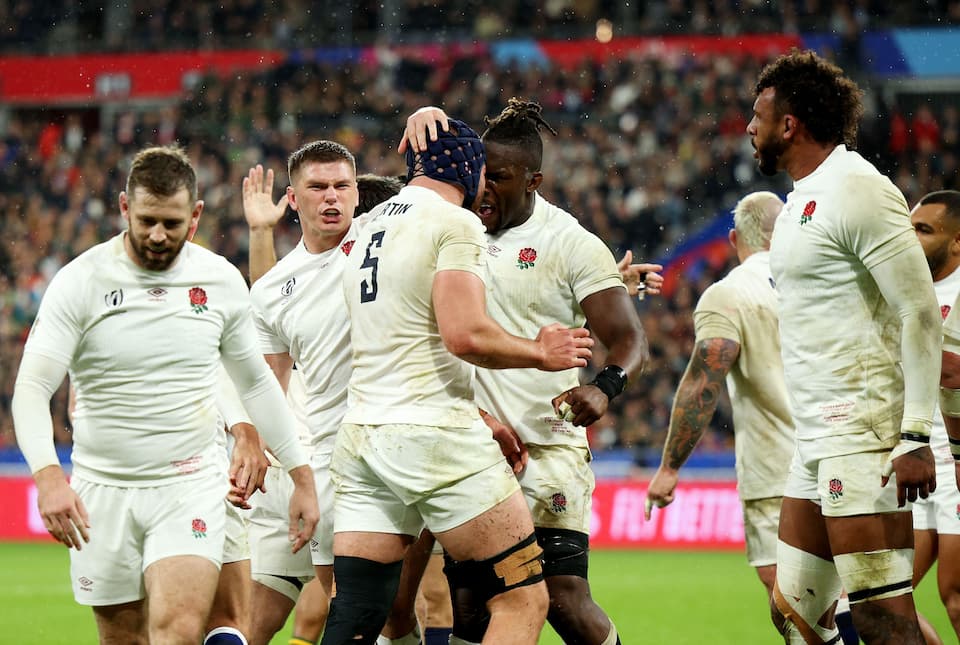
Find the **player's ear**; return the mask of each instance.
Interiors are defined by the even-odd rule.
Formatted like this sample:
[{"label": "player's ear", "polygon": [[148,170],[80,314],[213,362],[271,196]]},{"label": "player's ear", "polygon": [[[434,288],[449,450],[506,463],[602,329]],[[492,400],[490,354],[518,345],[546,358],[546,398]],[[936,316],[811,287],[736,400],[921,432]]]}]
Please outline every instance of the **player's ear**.
[{"label": "player's ear", "polygon": [[119,208],[123,219],[129,222],[129,203],[127,195],[125,191],[121,191],[118,198]]},{"label": "player's ear", "polygon": [[797,128],[797,121],[792,115],[788,114],[784,118],[784,137],[791,137],[795,135]]},{"label": "player's ear", "polygon": [[735,250],[737,247],[737,234],[735,229],[731,229],[728,234],[728,239],[730,243]]},{"label": "player's ear", "polygon": [[529,179],[526,189],[528,193],[536,192],[543,181],[543,177],[542,173],[538,171],[535,171],[531,173],[530,181]]},{"label": "player's ear", "polygon": [[187,240],[192,241],[199,224],[199,219],[204,206],[204,200],[197,200],[192,211]]}]

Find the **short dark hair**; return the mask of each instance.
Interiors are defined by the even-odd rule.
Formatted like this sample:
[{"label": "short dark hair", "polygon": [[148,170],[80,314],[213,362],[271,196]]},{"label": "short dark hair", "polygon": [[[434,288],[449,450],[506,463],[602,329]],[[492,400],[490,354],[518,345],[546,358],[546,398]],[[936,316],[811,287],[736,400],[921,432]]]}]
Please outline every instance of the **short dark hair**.
[{"label": "short dark hair", "polygon": [[922,197],[919,202],[920,206],[931,204],[941,204],[945,206],[944,214],[955,224],[960,224],[960,191],[952,190],[940,190],[928,194]]},{"label": "short dark hair", "polygon": [[306,144],[291,154],[288,159],[288,175],[290,183],[294,184],[294,176],[305,163],[333,163],[341,161],[347,162],[356,174],[356,162],[354,157],[346,147],[339,143],[327,140],[318,140]]},{"label": "short dark hair", "polygon": [[499,115],[492,119],[485,117],[484,121],[488,126],[482,137],[483,141],[513,146],[529,152],[528,165],[530,170],[540,170],[543,156],[543,145],[540,133],[541,128],[545,128],[556,137],[557,133],[542,117],[542,108],[539,104],[514,97],[509,100],[507,105]]},{"label": "short dark hair", "polygon": [[800,120],[815,141],[821,144],[845,144],[851,148],[855,147],[860,118],[863,114],[862,92],[855,82],[845,75],[843,70],[809,50],[801,51],[794,49],[789,53],[780,56],[761,70],[755,89],[758,96],[768,87],[775,89],[774,105],[779,115],[792,114]]},{"label": "short dark hair", "polygon": [[356,212],[360,214],[370,212],[374,207],[396,195],[404,185],[400,178],[393,176],[384,176],[372,174],[357,175],[357,184],[359,195],[359,200]]},{"label": "short dark hair", "polygon": [[146,148],[136,154],[132,161],[126,184],[126,191],[128,199],[132,200],[137,187],[142,187],[152,195],[160,197],[169,197],[186,187],[192,201],[197,200],[197,180],[196,173],[183,149],[175,145]]}]

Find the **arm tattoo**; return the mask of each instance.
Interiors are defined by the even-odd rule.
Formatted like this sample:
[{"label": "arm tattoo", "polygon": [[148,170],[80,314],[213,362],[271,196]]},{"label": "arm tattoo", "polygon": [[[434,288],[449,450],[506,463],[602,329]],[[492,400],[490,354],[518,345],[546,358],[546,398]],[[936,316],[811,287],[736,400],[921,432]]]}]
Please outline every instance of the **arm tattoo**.
[{"label": "arm tattoo", "polygon": [[701,341],[697,344],[676,392],[664,452],[664,460],[670,468],[678,469],[685,463],[702,436],[716,409],[725,377],[738,357],[740,345],[731,339],[712,338]]}]

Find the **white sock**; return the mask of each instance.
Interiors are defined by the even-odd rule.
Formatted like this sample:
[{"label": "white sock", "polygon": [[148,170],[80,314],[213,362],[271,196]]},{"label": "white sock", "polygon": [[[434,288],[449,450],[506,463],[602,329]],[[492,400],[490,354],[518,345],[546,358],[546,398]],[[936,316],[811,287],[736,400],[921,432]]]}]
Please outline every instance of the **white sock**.
[{"label": "white sock", "polygon": [[382,635],[379,635],[376,641],[377,645],[420,645],[420,636],[419,631],[415,626],[414,630],[405,636],[394,639],[390,639]]}]

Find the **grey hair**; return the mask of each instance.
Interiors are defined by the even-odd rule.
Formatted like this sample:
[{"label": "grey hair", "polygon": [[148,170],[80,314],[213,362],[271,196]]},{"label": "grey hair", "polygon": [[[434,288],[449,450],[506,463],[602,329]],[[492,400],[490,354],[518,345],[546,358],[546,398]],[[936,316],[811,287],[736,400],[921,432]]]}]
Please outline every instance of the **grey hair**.
[{"label": "grey hair", "polygon": [[739,240],[749,249],[755,252],[769,249],[775,221],[785,203],[774,193],[767,191],[757,191],[744,196],[736,205],[734,209],[734,225]]}]

